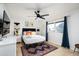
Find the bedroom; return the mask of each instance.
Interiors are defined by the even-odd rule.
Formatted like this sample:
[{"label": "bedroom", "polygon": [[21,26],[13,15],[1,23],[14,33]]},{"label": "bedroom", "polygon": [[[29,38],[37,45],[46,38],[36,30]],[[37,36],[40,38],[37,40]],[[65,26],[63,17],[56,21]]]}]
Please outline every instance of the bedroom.
[{"label": "bedroom", "polygon": [[[77,27],[79,22],[78,18],[79,16],[79,4],[77,3],[54,3],[56,4],[52,3],[18,3],[20,4],[16,3],[6,3],[8,4],[3,3],[5,4],[0,4],[0,16],[2,17],[1,15],[3,14],[2,11],[5,10],[10,19],[10,33],[7,35],[5,36],[9,37],[12,36],[10,37],[14,36],[16,37],[15,41],[17,41],[16,45],[15,42],[13,46],[12,44],[12,48],[15,49],[12,51],[16,51],[11,53],[13,53],[12,55],[22,56],[22,53],[21,48],[23,44],[23,41],[25,44],[26,45],[27,45],[31,43],[32,45],[30,46],[36,47],[34,46],[43,45],[43,43],[40,44],[39,41],[40,42],[46,42],[45,44],[46,44],[50,43],[49,44],[57,47],[57,49],[51,52],[47,51],[49,52],[45,51],[47,53],[42,53],[41,51],[42,56],[44,54],[45,56],[49,56],[52,55],[50,56],[58,55],[58,56],[60,55],[65,56],[66,54],[66,56],[70,55],[68,56],[73,55],[73,56],[75,55],[79,55],[79,53],[77,51],[73,53],[75,46],[75,44],[79,44],[79,35],[78,37],[79,33],[79,27]],[[69,42],[70,49],[65,48],[61,47],[63,38],[61,37],[63,37],[63,33],[64,19],[67,19],[68,30]],[[35,38],[35,37],[30,40],[29,38],[27,43],[27,40],[26,39],[24,40],[23,37],[24,34],[30,38],[32,34],[33,37],[33,35],[37,37],[38,38]],[[35,13],[39,13],[36,11],[40,11],[40,13],[38,14],[43,15],[48,14],[48,16],[43,17],[46,19],[42,19],[39,17],[35,17],[38,15]],[[39,49],[35,49],[30,52],[32,52],[36,51],[37,52],[36,50],[41,50],[45,49],[40,47]],[[36,36],[37,35],[41,35],[44,40],[42,41],[41,41],[40,37]],[[58,30],[56,25],[60,26],[57,24],[61,24],[60,29],[59,27]],[[39,44],[32,44],[33,43],[39,43]],[[37,40],[34,40],[32,39],[36,39]],[[27,56],[27,53],[23,53],[26,54]],[[26,48],[28,47],[26,46],[25,46]],[[38,40],[39,38],[40,40]],[[29,41],[30,43],[28,43]],[[49,48],[48,50],[50,50]],[[37,55],[39,55],[38,53]],[[46,40],[47,38],[47,41]],[[66,53],[67,52],[69,53]]]}]

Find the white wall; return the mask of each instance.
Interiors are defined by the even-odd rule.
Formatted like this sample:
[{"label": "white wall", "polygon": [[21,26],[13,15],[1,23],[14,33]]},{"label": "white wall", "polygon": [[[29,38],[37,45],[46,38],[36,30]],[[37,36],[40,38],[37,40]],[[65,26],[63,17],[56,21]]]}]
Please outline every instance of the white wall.
[{"label": "white wall", "polygon": [[79,23],[79,9],[76,10],[72,12],[71,13],[68,19],[68,27],[69,37],[70,45],[71,49],[74,49],[74,45],[78,43],[79,45],[79,25],[78,27]]},{"label": "white wall", "polygon": [[3,18],[3,14],[4,6],[3,4],[0,4],[0,18]]},{"label": "white wall", "polygon": [[46,34],[46,20],[41,19],[37,19],[36,21],[36,25],[39,30],[40,28],[39,34],[43,36],[47,35]]},{"label": "white wall", "polygon": [[[0,20],[3,19],[3,15],[4,5],[2,4],[0,4]],[[1,34],[0,36],[1,38]]]}]

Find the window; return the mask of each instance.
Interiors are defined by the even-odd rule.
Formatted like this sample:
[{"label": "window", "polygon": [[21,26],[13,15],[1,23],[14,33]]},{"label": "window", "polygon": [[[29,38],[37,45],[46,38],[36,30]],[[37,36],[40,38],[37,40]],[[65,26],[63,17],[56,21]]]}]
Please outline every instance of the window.
[{"label": "window", "polygon": [[59,22],[55,24],[55,28],[57,32],[62,33],[63,33],[64,22]]},{"label": "window", "polygon": [[55,29],[55,24],[53,23],[49,24],[48,25],[48,31],[54,31]]},{"label": "window", "polygon": [[48,31],[56,31],[60,33],[63,33],[63,29],[64,23],[62,20],[61,22],[57,22],[48,24]]}]

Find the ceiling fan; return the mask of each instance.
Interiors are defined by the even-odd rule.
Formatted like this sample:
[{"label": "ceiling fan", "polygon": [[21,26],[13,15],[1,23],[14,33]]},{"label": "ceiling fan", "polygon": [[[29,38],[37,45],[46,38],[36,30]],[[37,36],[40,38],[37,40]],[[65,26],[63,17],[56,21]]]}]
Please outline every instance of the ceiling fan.
[{"label": "ceiling fan", "polygon": [[48,14],[40,15],[40,11],[39,10],[35,11],[36,17],[35,21],[37,18],[45,19],[44,20],[46,19],[43,17],[48,16],[50,15]]}]

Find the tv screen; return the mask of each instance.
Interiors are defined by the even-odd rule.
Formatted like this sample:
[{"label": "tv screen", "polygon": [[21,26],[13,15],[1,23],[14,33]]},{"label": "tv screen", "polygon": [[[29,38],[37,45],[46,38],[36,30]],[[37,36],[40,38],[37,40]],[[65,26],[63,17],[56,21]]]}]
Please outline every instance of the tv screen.
[{"label": "tv screen", "polygon": [[2,33],[3,23],[2,19],[0,19],[0,35],[2,35]]},{"label": "tv screen", "polygon": [[5,10],[3,13],[3,31],[2,36],[3,36],[9,33],[10,31],[10,20]]}]

